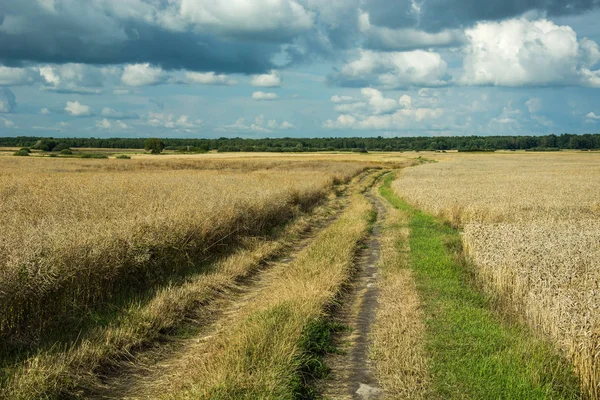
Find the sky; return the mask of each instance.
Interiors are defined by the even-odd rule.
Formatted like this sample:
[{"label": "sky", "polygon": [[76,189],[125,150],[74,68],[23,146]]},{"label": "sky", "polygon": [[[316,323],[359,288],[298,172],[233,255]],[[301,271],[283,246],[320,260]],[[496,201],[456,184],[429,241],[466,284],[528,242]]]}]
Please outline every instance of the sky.
[{"label": "sky", "polygon": [[255,138],[300,137],[502,135],[589,133],[600,132],[600,0],[248,0],[0,0],[0,136],[108,137]]}]

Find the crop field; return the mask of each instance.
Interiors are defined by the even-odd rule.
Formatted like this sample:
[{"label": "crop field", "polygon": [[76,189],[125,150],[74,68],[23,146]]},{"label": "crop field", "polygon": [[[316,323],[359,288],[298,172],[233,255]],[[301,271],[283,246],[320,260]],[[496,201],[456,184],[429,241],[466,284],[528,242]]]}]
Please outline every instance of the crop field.
[{"label": "crop field", "polygon": [[[564,399],[593,398],[596,381],[598,281],[598,187],[590,177],[600,175],[600,167],[594,154],[465,155],[454,153],[287,154],[241,153],[154,156],[132,153],[130,159],[115,159],[110,151],[108,159],[49,157],[36,153],[28,157],[0,156],[0,398],[14,399],[262,399],[375,398],[398,399]],[[470,279],[462,248],[477,265],[477,283]]]},{"label": "crop field", "polygon": [[394,186],[396,192],[413,205],[440,216],[463,229],[463,245],[474,263],[479,282],[488,294],[497,297],[505,311],[515,315],[541,334],[551,339],[571,360],[580,379],[583,391],[590,399],[600,396],[600,281],[600,155],[596,153],[522,154],[449,154],[438,156],[439,162],[404,170]]}]

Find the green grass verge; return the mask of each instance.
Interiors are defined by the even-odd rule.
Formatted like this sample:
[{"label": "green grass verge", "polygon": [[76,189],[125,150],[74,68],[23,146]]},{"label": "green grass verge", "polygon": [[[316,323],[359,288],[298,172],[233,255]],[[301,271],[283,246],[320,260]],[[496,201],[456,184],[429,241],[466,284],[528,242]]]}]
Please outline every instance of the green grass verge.
[{"label": "green grass verge", "polygon": [[504,320],[484,295],[477,290],[470,276],[470,267],[462,260],[462,248],[459,231],[450,227],[432,216],[415,209],[394,194],[390,186],[394,176],[386,176],[379,192],[397,209],[409,215],[411,265],[414,271],[419,293],[422,299],[426,321],[426,347],[430,360],[430,369],[433,380],[432,392],[435,398],[454,399],[579,399],[578,383],[570,365],[558,354],[551,345],[539,339],[525,327],[513,321]]}]

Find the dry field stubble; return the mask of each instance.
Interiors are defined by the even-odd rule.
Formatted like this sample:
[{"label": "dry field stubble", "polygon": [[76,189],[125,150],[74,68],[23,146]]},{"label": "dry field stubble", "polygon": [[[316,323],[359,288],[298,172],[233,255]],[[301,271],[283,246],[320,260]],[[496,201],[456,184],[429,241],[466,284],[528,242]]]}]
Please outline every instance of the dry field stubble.
[{"label": "dry field stubble", "polygon": [[79,316],[90,312],[98,304],[109,304],[120,296],[169,280],[172,275],[184,274],[201,260],[224,249],[244,235],[259,235],[295,216],[298,210],[310,208],[327,194],[334,183],[346,180],[364,168],[361,164],[303,160],[202,160],[196,159],[150,160],[83,160],[38,158],[22,159],[3,157],[0,161],[0,337],[6,346],[35,343],[49,327],[60,325],[76,330]]},{"label": "dry field stubble", "polygon": [[589,398],[599,398],[600,392],[600,260],[600,154],[559,153],[545,154],[444,155],[441,162],[404,170],[395,185],[396,192],[416,206],[439,215],[464,228],[463,240],[467,251],[476,264],[481,283],[490,294],[499,295],[504,309],[513,311],[534,328],[550,336],[571,359],[580,377],[583,391]]}]

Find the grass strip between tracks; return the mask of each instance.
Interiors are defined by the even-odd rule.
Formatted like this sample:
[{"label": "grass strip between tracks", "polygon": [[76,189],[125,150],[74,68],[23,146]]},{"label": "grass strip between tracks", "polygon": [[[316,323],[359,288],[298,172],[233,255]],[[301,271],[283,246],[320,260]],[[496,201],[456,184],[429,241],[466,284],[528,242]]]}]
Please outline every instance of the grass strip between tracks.
[{"label": "grass strip between tracks", "polygon": [[408,216],[410,257],[420,297],[422,301],[425,321],[425,347],[428,355],[432,380],[432,392],[427,398],[461,399],[578,399],[578,384],[568,363],[548,344],[520,325],[504,319],[493,308],[490,302],[478,291],[469,271],[471,267],[462,256],[462,247],[459,231],[428,214],[415,209],[397,196],[390,187],[394,177],[389,174],[379,192],[397,209]]},{"label": "grass strip between tracks", "polygon": [[[228,329],[209,343],[207,347],[187,360],[179,377],[169,377],[170,393],[167,398],[254,399],[277,399],[310,398],[315,395],[310,388],[310,382],[320,370],[318,354],[327,350],[327,331],[333,328],[323,324],[324,310],[334,302],[344,284],[349,280],[353,272],[356,249],[368,231],[371,206],[364,196],[356,194],[352,197],[350,206],[338,219],[318,235],[310,245],[300,252],[290,264],[278,270],[269,285],[246,305]],[[178,379],[182,382],[181,390],[172,391]]]}]

